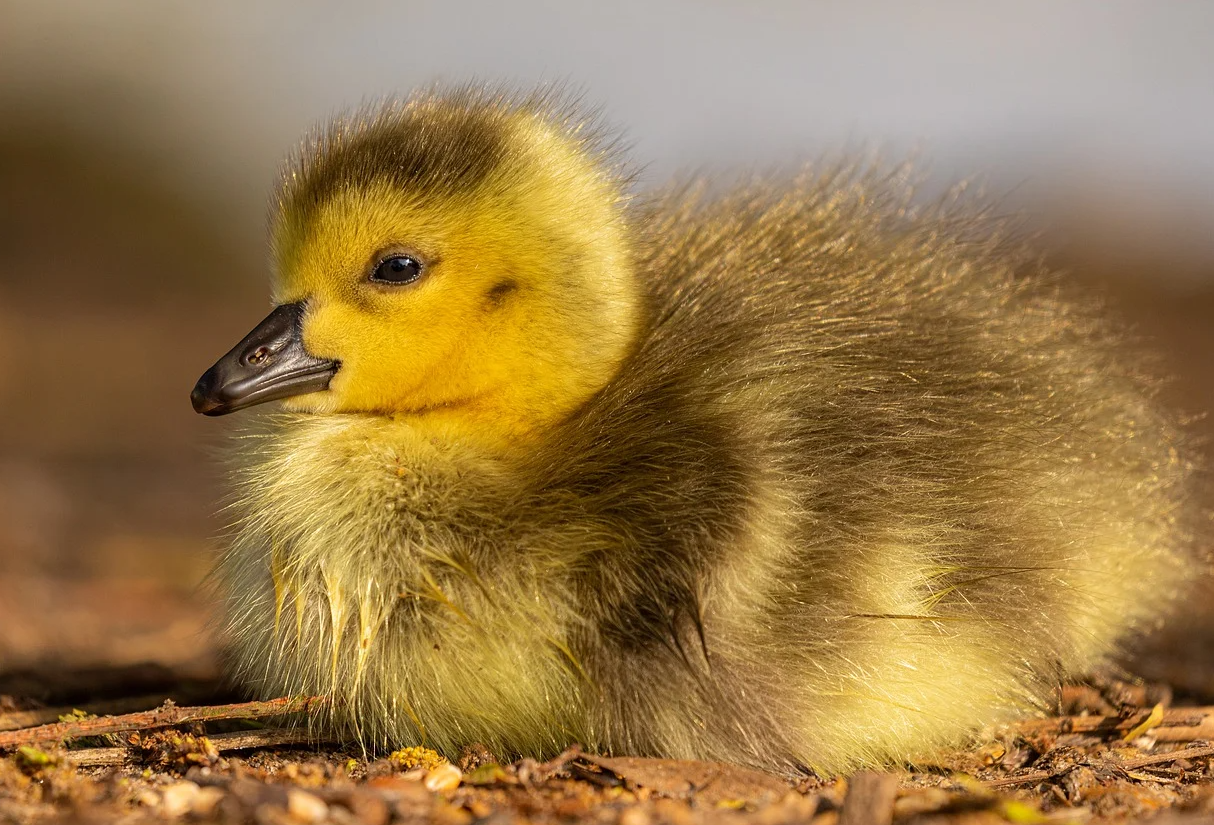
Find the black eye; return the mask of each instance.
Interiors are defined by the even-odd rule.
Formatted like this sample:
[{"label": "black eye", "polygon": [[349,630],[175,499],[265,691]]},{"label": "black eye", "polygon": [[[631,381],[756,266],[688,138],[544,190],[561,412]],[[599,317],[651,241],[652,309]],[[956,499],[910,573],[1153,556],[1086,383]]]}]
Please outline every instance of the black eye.
[{"label": "black eye", "polygon": [[416,259],[407,255],[395,255],[386,258],[377,265],[370,278],[373,282],[393,284],[406,284],[417,280],[422,272],[422,264]]}]

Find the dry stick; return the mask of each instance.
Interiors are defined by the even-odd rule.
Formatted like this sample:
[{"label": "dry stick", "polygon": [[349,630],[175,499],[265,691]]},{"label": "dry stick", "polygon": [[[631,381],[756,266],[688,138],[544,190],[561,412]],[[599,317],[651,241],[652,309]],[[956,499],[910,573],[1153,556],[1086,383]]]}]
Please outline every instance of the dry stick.
[{"label": "dry stick", "polygon": [[[1128,732],[1148,718],[1151,712],[1148,708],[1127,717],[1111,716],[1076,716],[1026,720],[1016,723],[1015,727],[1022,733],[1084,733],[1107,734]],[[1198,739],[1214,739],[1214,706],[1173,708],[1165,710],[1162,723],[1147,733],[1158,741],[1192,741]]]},{"label": "dry stick", "polygon": [[129,751],[125,748],[119,747],[107,747],[103,748],[90,748],[72,752],[66,757],[68,762],[79,767],[96,767],[118,765],[126,762]]},{"label": "dry stick", "polygon": [[[275,747],[289,745],[315,745],[325,741],[302,730],[282,729],[266,729],[262,730],[233,732],[208,735],[207,740],[220,752],[261,747]],[[121,764],[127,761],[130,753],[129,749],[122,747],[100,747],[70,751],[64,756],[68,761],[78,767],[94,767]]]},{"label": "dry stick", "polygon": [[[168,697],[181,702],[181,693],[173,690],[172,695],[163,693],[66,706],[17,711],[0,714],[0,732],[21,729],[56,722],[63,716],[72,714],[78,709],[95,716],[130,713],[160,706]],[[200,695],[194,698],[205,698]]]},{"label": "dry stick", "polygon": [[999,779],[985,781],[981,784],[987,788],[993,789],[1031,783],[1043,782],[1066,773],[1067,769],[1049,772],[1045,771],[1036,771],[1013,777],[1007,777]]},{"label": "dry stick", "polygon": [[1214,756],[1214,746],[1198,746],[1164,753],[1141,757],[1117,763],[1117,766],[1127,770],[1163,763],[1180,759],[1187,759]]},{"label": "dry stick", "polygon": [[320,697],[284,698],[262,701],[210,706],[180,707],[167,703],[153,710],[120,715],[77,720],[0,733],[0,749],[12,748],[28,744],[66,740],[82,737],[172,726],[185,723],[238,719],[249,719],[305,712],[324,699]]}]

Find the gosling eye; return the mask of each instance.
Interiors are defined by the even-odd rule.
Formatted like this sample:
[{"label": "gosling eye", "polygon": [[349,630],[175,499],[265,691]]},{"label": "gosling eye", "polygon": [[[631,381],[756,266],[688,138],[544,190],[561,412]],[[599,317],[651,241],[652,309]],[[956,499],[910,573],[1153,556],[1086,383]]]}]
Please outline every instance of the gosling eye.
[{"label": "gosling eye", "polygon": [[421,262],[409,255],[397,254],[385,258],[377,264],[370,277],[370,281],[377,283],[383,283],[397,285],[412,283],[420,278],[423,270]]}]

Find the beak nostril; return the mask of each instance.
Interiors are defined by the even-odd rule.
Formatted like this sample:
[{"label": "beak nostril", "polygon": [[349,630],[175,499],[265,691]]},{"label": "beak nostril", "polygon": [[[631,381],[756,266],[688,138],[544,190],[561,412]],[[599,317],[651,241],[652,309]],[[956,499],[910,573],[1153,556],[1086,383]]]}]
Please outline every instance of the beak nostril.
[{"label": "beak nostril", "polygon": [[325,390],[338,367],[335,361],[315,358],[308,354],[300,338],[303,304],[285,304],[279,306],[202,376],[191,395],[192,404],[197,412],[209,415],[223,415],[252,405],[306,393]]}]

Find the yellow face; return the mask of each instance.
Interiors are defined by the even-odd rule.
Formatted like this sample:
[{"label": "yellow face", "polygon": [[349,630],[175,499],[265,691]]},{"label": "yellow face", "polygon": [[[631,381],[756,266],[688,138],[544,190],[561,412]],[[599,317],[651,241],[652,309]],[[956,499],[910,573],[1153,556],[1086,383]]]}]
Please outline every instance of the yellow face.
[{"label": "yellow face", "polygon": [[[306,233],[286,244],[275,290],[276,303],[306,302],[302,336],[309,354],[342,362],[328,390],[287,400],[288,408],[321,412],[402,412],[474,404],[504,379],[488,355],[510,330],[504,321],[518,310],[508,300],[517,289],[508,255],[503,255],[470,204],[444,204],[438,208],[415,203],[386,184],[373,190],[341,193],[321,209]],[[412,261],[417,264],[417,276],[410,280]],[[400,282],[377,278],[377,271]]]},{"label": "yellow face", "polygon": [[[520,184],[510,180],[489,181],[474,194],[423,200],[384,183],[361,189],[341,189],[313,212],[307,226],[282,221],[276,239],[276,303],[303,303],[302,339],[309,355],[341,362],[327,389],[286,399],[287,409],[320,413],[369,413],[409,417],[511,441],[569,413],[610,379],[635,338],[636,298],[615,192],[596,177],[557,175]],[[572,180],[579,184],[569,191],[552,182]]]}]

